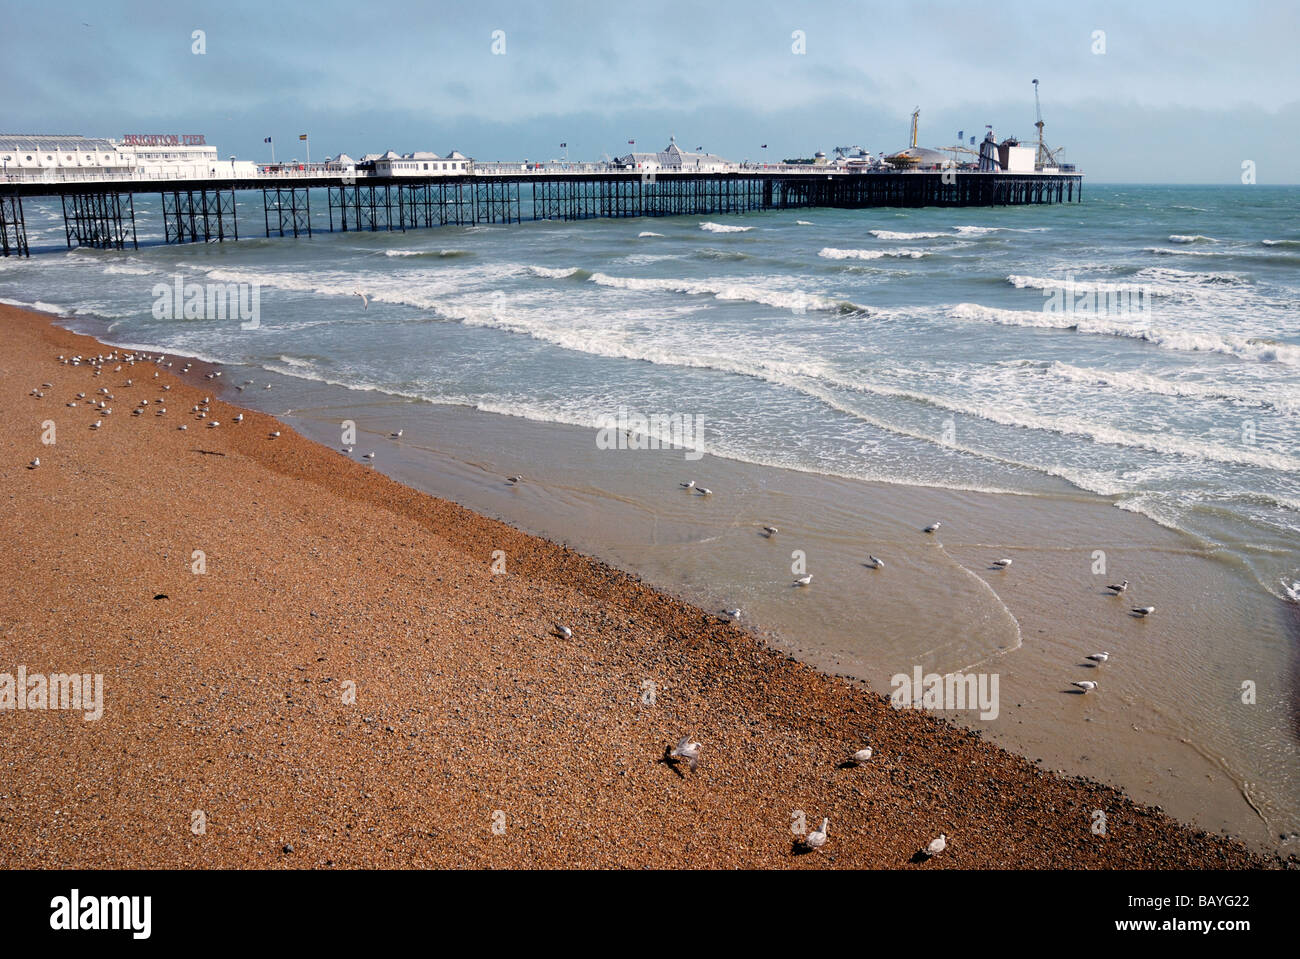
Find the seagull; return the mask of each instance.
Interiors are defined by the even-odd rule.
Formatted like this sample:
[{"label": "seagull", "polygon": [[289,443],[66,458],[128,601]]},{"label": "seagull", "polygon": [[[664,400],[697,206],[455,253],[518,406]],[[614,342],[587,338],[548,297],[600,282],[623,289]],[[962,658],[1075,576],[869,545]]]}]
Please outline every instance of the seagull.
[{"label": "seagull", "polygon": [[828,818],[824,818],[821,826],[818,830],[808,834],[804,839],[804,846],[809,849],[818,849],[826,844],[828,836],[829,822]]},{"label": "seagull", "polygon": [[571,639],[573,635],[572,630],[568,627],[556,624],[555,629],[556,633],[563,638],[567,639]]},{"label": "seagull", "polygon": [[1013,560],[1009,558],[1005,558],[994,561],[993,565],[1003,569],[1009,567],[1013,564]]},{"label": "seagull", "polygon": [[363,458],[370,460],[374,460],[376,455],[374,451],[368,452],[370,453],[363,454]]},{"label": "seagull", "polygon": [[273,387],[272,386],[271,384],[266,384],[264,388],[265,390],[269,390]]},{"label": "seagull", "polygon": [[941,522],[935,522],[930,525],[924,528],[924,532],[931,534],[937,531],[940,527],[942,525]]},{"label": "seagull", "polygon": [[99,429],[102,425],[102,420],[98,420],[90,426],[91,429]]},{"label": "seagull", "polygon": [[353,452],[354,447],[349,446],[347,447],[342,447],[340,450],[346,454],[349,454]]},{"label": "seagull", "polygon": [[774,536],[779,532],[779,528],[771,525],[762,527],[764,533],[770,538]]},{"label": "seagull", "polygon": [[234,415],[233,422],[239,423],[243,421],[243,413]]},{"label": "seagull", "polygon": [[703,487],[697,487],[696,490],[697,495],[706,496],[712,495],[712,491],[710,489]]},{"label": "seagull", "polygon": [[398,438],[402,437],[404,430],[400,429],[399,430],[390,434],[391,438]]},{"label": "seagull", "polygon": [[28,469],[34,469],[39,468],[40,464],[39,458],[35,458],[29,465]]},{"label": "seagull", "polygon": [[1133,607],[1132,612],[1138,616],[1143,618],[1149,615],[1155,611],[1155,606],[1146,606],[1144,607]]},{"label": "seagull", "polygon": [[1092,681],[1076,681],[1071,684],[1081,689],[1085,695],[1089,692],[1099,687],[1099,683]]},{"label": "seagull", "polygon": [[940,836],[930,842],[925,851],[925,856],[928,858],[943,852],[946,848],[946,834],[941,833]]},{"label": "seagull", "polygon": [[861,765],[870,759],[873,755],[873,751],[869,746],[855,752],[851,758],[850,762],[855,765]]},{"label": "seagull", "polygon": [[178,425],[178,430],[183,431],[187,430],[187,426],[185,425],[180,425],[179,427]]},{"label": "seagull", "polygon": [[208,422],[208,428],[215,428],[220,425],[218,421],[213,420]]},{"label": "seagull", "polygon": [[734,609],[728,609],[724,611],[727,616],[734,620],[740,620],[743,611],[739,608]]},{"label": "seagull", "polygon": [[517,474],[507,477],[506,482],[513,484],[517,484],[522,481],[522,476]]},{"label": "seagull", "polygon": [[1106,587],[1113,592],[1113,594],[1118,595],[1127,590],[1129,584],[1129,580],[1124,580],[1118,585],[1113,584]]},{"label": "seagull", "polygon": [[800,577],[795,580],[795,585],[800,586],[808,586],[812,579],[812,574],[807,574],[807,575]]},{"label": "seagull", "polygon": [[868,555],[868,564],[871,568],[878,569],[884,568],[884,564],[883,561],[873,555]]},{"label": "seagull", "polygon": [[1086,658],[1097,663],[1104,663],[1108,660],[1109,656],[1108,652],[1089,654]]},{"label": "seagull", "polygon": [[668,754],[670,759],[680,760],[685,759],[693,773],[698,766],[701,743],[692,741],[689,735],[681,738],[677,746],[671,749]]},{"label": "seagull", "polygon": [[368,299],[365,294],[358,290],[354,290],[354,294],[360,297],[363,301],[363,309],[368,309]]},{"label": "seagull", "polygon": [[274,431],[270,433],[270,438],[277,438],[281,435],[280,431]]},{"label": "seagull", "polygon": [[686,489],[693,489],[697,482],[693,479],[688,482],[682,483],[679,484],[681,488]]}]

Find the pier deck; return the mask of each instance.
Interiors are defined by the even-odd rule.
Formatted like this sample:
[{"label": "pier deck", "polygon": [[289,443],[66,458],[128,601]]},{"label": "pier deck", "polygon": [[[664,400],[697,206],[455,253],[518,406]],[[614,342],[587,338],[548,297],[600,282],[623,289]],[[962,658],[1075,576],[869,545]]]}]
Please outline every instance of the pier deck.
[{"label": "pier deck", "polygon": [[23,198],[57,197],[62,205],[67,245],[117,249],[138,248],[134,196],[159,193],[166,243],[238,240],[235,191],[261,191],[265,236],[310,236],[315,229],[311,218],[312,192],[329,210],[329,231],[404,230],[447,225],[498,224],[543,220],[736,214],[790,208],[970,207],[1078,202],[1082,200],[1082,173],[996,173],[953,170],[861,173],[744,171],[714,173],[552,172],[543,170],[421,177],[288,175],[192,180],[97,180],[0,183],[0,255],[30,255],[23,211]]}]

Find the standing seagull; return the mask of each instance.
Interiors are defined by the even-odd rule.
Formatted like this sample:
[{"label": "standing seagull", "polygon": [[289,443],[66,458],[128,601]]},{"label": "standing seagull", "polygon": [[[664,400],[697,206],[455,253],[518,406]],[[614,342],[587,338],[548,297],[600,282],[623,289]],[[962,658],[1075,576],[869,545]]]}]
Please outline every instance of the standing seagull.
[{"label": "standing seagull", "polygon": [[1112,591],[1114,595],[1118,595],[1127,590],[1129,584],[1129,580],[1124,580],[1119,584],[1113,584],[1108,586],[1107,588]]},{"label": "standing seagull", "polygon": [[868,555],[868,565],[874,569],[883,569],[884,565],[883,561],[874,555]]},{"label": "standing seagull", "polygon": [[710,489],[703,487],[697,487],[695,491],[696,491],[697,495],[708,496],[712,495],[712,491]]},{"label": "standing seagull", "polygon": [[1107,662],[1109,658],[1109,652],[1102,652],[1088,655],[1086,658],[1099,664]]},{"label": "standing seagull", "polygon": [[1004,558],[994,561],[993,565],[1002,569],[1005,569],[1013,564],[1013,560],[1009,558]]},{"label": "standing seagull", "polygon": [[701,743],[692,741],[689,735],[681,738],[677,746],[668,751],[668,759],[673,760],[686,760],[693,773],[698,766]]},{"label": "standing seagull", "polygon": [[522,475],[514,475],[507,477],[506,482],[512,484],[517,484],[522,481]]},{"label": "standing seagull", "polygon": [[1143,607],[1133,607],[1131,612],[1140,618],[1145,618],[1155,611],[1155,606],[1145,606]]},{"label": "standing seagull", "polygon": [[774,537],[779,532],[779,528],[774,526],[769,525],[762,528],[765,535],[769,538]]},{"label": "standing seagull", "polygon": [[572,639],[573,634],[571,629],[563,625],[556,625],[555,628],[556,634],[565,639]]},{"label": "standing seagull", "polygon": [[400,429],[390,434],[391,438],[401,438],[403,434],[404,430]]},{"label": "standing seagull", "polygon": [[938,530],[943,523],[937,521],[924,528],[924,532],[928,534],[932,534]]},{"label": "standing seagull", "polygon": [[866,747],[854,753],[850,760],[851,765],[862,765],[872,757],[873,751],[871,747]]},{"label": "standing seagull", "polygon": [[694,488],[697,482],[693,479],[688,482],[678,484],[681,488],[689,490]]},{"label": "standing seagull", "polygon": [[1092,681],[1076,681],[1071,684],[1081,689],[1085,695],[1094,689],[1099,688],[1099,683]]},{"label": "standing seagull", "polygon": [[810,585],[812,578],[812,574],[808,574],[796,579],[794,585],[802,587]]},{"label": "standing seagull", "polygon": [[821,826],[818,830],[808,834],[804,840],[804,846],[809,849],[818,849],[824,846],[827,842],[829,826],[829,822],[828,818],[824,818]]},{"label": "standing seagull", "polygon": [[946,834],[941,833],[940,836],[930,842],[927,847],[924,854],[927,859],[943,852],[946,848]]}]

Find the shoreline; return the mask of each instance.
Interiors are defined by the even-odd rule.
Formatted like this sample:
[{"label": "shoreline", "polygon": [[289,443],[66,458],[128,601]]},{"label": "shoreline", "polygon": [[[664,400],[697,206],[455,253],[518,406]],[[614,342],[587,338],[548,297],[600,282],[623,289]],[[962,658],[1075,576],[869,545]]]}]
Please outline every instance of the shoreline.
[{"label": "shoreline", "polygon": [[[1056,775],[940,718],[891,708],[883,697],[794,660],[747,631],[655,589],[607,564],[392,480],[311,441],[269,416],[213,398],[214,430],[186,412],[208,388],[138,363],[135,387],[54,362],[55,354],[106,350],[94,340],[53,326],[48,316],[3,307],[13,343],[4,378],[6,473],[16,508],[7,513],[8,534],[24,548],[7,551],[4,659],[37,671],[82,665],[105,676],[106,716],[96,724],[36,712],[0,714],[0,734],[14,759],[14,789],[0,803],[0,833],[18,865],[163,866],[793,866],[902,867],[935,834],[947,832],[950,852],[924,867],[1244,868],[1277,862],[1135,803],[1111,786]],[[822,854],[793,856],[790,814],[832,817],[832,842]],[[120,407],[97,433],[62,394],[110,386]],[[705,744],[699,771],[679,776],[659,761],[664,747],[689,731]],[[167,416],[130,416],[129,406],[153,392],[140,374],[170,386]],[[195,541],[218,543],[201,578],[188,569]],[[46,417],[70,422],[44,451],[35,427]],[[861,770],[838,769],[837,764],[866,743],[878,754]],[[339,703],[336,684],[356,676],[357,706]],[[59,773],[71,772],[87,798],[68,797]],[[1096,808],[1106,811],[1107,835],[1090,831]],[[197,809],[210,825],[201,837],[188,828]],[[496,549],[506,553],[506,575],[489,570]],[[566,620],[575,630],[562,642],[549,627]],[[25,395],[42,381],[55,384],[43,400]],[[654,683],[655,705],[642,702],[645,682]],[[497,810],[505,814],[505,833],[491,831]],[[90,566],[73,550],[84,534]]]}]

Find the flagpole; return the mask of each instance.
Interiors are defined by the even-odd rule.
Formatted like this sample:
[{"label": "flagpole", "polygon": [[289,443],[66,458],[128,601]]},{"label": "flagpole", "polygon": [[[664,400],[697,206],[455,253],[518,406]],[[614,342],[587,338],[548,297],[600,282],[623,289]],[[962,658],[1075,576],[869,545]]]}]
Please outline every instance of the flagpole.
[{"label": "flagpole", "polygon": [[273,167],[276,163],[275,158],[275,151],[273,137],[269,139],[271,139],[272,161]]}]

